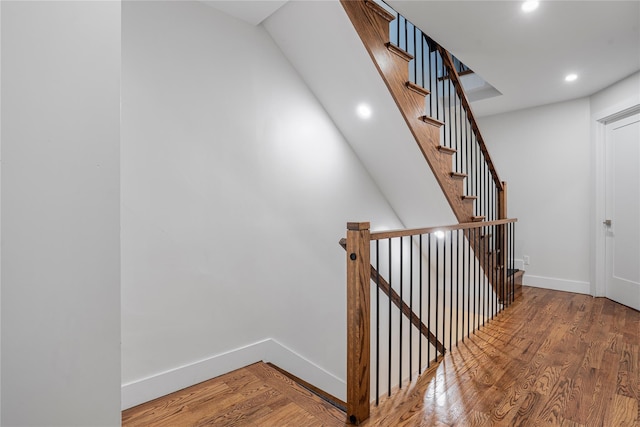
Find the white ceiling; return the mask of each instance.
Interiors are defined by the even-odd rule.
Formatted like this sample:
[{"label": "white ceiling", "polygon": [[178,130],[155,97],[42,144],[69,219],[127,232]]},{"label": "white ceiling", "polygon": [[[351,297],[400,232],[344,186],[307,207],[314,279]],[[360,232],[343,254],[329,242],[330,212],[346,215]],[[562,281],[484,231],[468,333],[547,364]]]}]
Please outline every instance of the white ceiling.
[{"label": "white ceiling", "polygon": [[[553,0],[541,1],[538,9],[528,14],[521,12],[522,1],[457,1],[386,0],[389,4],[454,54],[500,92],[501,96],[473,102],[474,111],[479,116],[488,115],[588,96],[640,70],[640,0],[622,1]],[[281,7],[288,0],[235,0],[231,1],[201,0],[206,3],[256,26]],[[580,76],[574,83],[565,83],[564,76],[572,71]]]},{"label": "white ceiling", "polygon": [[253,25],[258,25],[265,19],[272,14],[289,0],[200,0],[200,1],[221,11]]},{"label": "white ceiling", "polygon": [[[479,116],[493,114],[572,99],[590,95],[640,70],[640,1],[541,1],[538,9],[528,15],[521,10],[522,1],[422,1],[388,0],[389,4],[460,59],[499,91],[503,96],[473,102],[473,110]],[[572,72],[580,76],[574,83],[565,83],[564,76]]]}]

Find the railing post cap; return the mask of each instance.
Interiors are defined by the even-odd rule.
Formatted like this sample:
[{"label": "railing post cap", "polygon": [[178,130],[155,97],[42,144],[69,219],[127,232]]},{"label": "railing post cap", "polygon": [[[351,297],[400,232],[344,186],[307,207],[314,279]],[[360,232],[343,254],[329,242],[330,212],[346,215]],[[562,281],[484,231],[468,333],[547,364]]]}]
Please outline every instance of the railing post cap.
[{"label": "railing post cap", "polygon": [[370,229],[370,222],[348,222],[347,225],[347,229],[353,231],[357,231],[366,230]]}]

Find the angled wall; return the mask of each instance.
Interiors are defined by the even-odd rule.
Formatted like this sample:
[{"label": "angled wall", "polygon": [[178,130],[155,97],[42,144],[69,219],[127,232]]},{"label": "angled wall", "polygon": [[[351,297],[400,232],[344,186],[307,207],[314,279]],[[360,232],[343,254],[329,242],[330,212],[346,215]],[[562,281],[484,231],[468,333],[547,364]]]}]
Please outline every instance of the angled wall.
[{"label": "angled wall", "polygon": [[[377,186],[323,108],[263,28],[249,25],[198,2],[123,2],[122,117],[122,358],[123,406],[129,406],[255,361],[270,358],[295,374],[341,397],[344,393],[346,346],[345,255],[337,240],[345,235],[346,221],[371,221],[376,227],[399,228],[401,224]],[[312,373],[331,380],[318,384]]]}]

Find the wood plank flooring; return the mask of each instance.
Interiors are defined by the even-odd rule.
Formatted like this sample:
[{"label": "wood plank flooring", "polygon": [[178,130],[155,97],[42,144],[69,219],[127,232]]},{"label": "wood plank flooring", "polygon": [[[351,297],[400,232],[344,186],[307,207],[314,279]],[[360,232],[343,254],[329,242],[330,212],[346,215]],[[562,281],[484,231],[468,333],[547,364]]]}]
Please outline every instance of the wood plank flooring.
[{"label": "wood plank flooring", "polygon": [[[389,426],[595,426],[616,427],[640,425],[640,313],[609,300],[576,294],[524,287],[522,297],[489,324],[445,356],[442,362],[372,410],[371,418],[361,425],[368,427]],[[263,364],[256,364],[123,412],[123,426],[199,426],[203,425],[230,426],[344,426],[345,414],[295,384],[278,372]]]},{"label": "wood plank flooring", "polygon": [[331,405],[306,389],[294,382],[272,367],[260,362],[135,407],[123,412],[122,425],[128,427],[234,426],[335,426],[344,424],[345,413]]}]

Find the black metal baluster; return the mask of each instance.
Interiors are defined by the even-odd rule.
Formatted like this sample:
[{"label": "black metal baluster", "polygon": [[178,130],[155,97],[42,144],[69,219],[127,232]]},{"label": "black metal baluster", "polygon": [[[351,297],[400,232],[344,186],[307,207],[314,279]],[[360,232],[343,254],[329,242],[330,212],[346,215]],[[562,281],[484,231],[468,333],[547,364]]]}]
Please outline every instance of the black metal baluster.
[{"label": "black metal baluster", "polygon": [[380,342],[380,277],[379,254],[380,256],[379,247],[379,240],[376,240],[375,246],[376,256],[376,325],[376,374],[375,378],[376,400],[376,407],[379,403],[379,382],[380,368],[379,364]]},{"label": "black metal baluster", "polygon": [[480,276],[482,264],[482,254],[481,256],[482,248],[482,243],[479,238],[480,238],[480,229],[476,227],[475,232],[477,234],[478,240],[475,240],[478,242],[476,251],[477,265],[475,266],[476,280],[476,293],[475,297],[476,307],[476,323],[478,324],[475,329],[480,329],[480,310],[482,299],[480,295]]},{"label": "black metal baluster", "polygon": [[403,315],[401,307],[404,302],[403,295],[403,272],[404,268],[403,257],[403,235],[400,238],[400,265],[399,263],[400,272],[399,270],[400,275],[399,279],[400,281],[400,300],[399,327],[399,386],[400,390],[402,387],[402,374],[403,354],[402,350],[403,334]]},{"label": "black metal baluster", "polygon": [[[467,295],[467,308],[466,315],[467,319],[466,323],[467,327],[467,338],[469,335],[469,329],[470,305],[469,305],[471,293],[471,267],[470,250],[471,244],[470,237],[471,239],[470,230],[466,231],[468,236],[467,241],[466,251],[463,250],[463,263],[466,267],[466,279],[464,282],[468,290]],[[464,309],[464,303],[465,299],[463,294],[463,331],[462,338],[464,343],[464,326],[465,322],[464,317],[465,312]],[[464,291],[465,287],[463,284],[463,293]],[[465,259],[465,253],[466,255],[466,262]]]},{"label": "black metal baluster", "polygon": [[418,56],[419,58],[418,51],[418,43],[416,43],[417,37],[417,32],[418,30],[414,25],[413,30],[413,50],[414,54],[413,63],[413,75],[416,81],[416,83],[424,87],[424,74],[422,75],[420,80],[418,80]]},{"label": "black metal baluster", "polygon": [[[471,169],[471,160],[469,157],[469,125],[470,127],[469,120],[465,111],[465,123],[464,130],[465,128],[464,137],[464,141],[465,149],[467,153],[466,164],[467,162],[467,175],[470,179],[467,179],[467,195],[472,193],[469,191],[473,191],[473,185],[472,187],[473,182],[471,180],[473,176],[473,172]],[[476,205],[474,201],[473,207],[475,210]]]},{"label": "black metal baluster", "polygon": [[451,115],[451,81],[449,71],[447,67],[447,81],[446,79],[447,85],[447,102],[448,106],[446,114],[447,118],[446,122],[448,126],[448,147],[453,149],[452,135],[453,121]]},{"label": "black metal baluster", "polygon": [[[427,299],[427,328],[431,333],[431,270],[431,234],[427,234],[428,242],[427,251],[427,258],[428,262],[427,267],[427,286],[428,290]],[[427,344],[427,368],[431,367],[430,366],[430,349],[431,345]]]},{"label": "black metal baluster", "polygon": [[483,199],[481,196],[480,181],[481,178],[480,173],[481,173],[480,168],[479,158],[478,151],[477,139],[474,132],[473,137],[474,141],[472,146],[473,146],[475,153],[474,152],[475,167],[474,176],[475,176],[476,194],[477,198],[476,203],[476,215],[481,215]]},{"label": "black metal baluster", "polygon": [[[431,59],[431,45],[427,38],[427,49],[428,71],[428,76],[430,96],[429,97],[430,100],[429,105],[429,116],[432,117],[433,113],[433,96],[432,85],[433,75]],[[423,34],[423,42],[425,41],[425,37]]]},{"label": "black metal baluster", "polygon": [[[490,255],[487,259],[487,266],[485,272],[485,288],[484,286],[485,294],[485,298],[486,304],[484,320],[483,325],[490,319],[492,303],[491,292],[491,283],[490,283],[492,275],[492,258]],[[491,228],[487,227],[487,233],[492,233]],[[491,250],[489,241],[492,239],[486,239],[490,250]]]},{"label": "black metal baluster", "polygon": [[459,317],[460,311],[460,297],[459,299],[460,291],[460,281],[459,277],[460,273],[460,249],[459,230],[456,230],[456,260],[455,264],[456,268],[456,318],[455,339],[456,346],[457,348],[459,339],[458,336],[458,325],[460,321]]},{"label": "black metal baluster", "polygon": [[442,269],[442,282],[443,286],[442,297],[442,340],[443,346],[446,342],[445,323],[446,316],[445,318],[446,312],[446,233],[442,238],[442,252],[443,256]]},{"label": "black metal baluster", "polygon": [[404,33],[405,45],[405,51],[410,53],[409,50],[409,45],[408,30],[409,22],[408,22],[405,17]]},{"label": "black metal baluster", "polygon": [[455,156],[456,156],[455,161],[455,167],[457,172],[461,172],[460,161],[460,155],[461,157],[458,141],[458,116],[456,111],[458,104],[458,100],[457,93],[455,89],[456,85],[452,82],[454,89],[454,132],[453,130],[456,153]]},{"label": "black metal baluster", "polygon": [[449,241],[450,249],[450,259],[449,263],[450,267],[450,298],[449,296],[450,302],[450,312],[449,335],[449,349],[453,348],[452,347],[452,341],[453,313],[453,232],[450,232],[450,243]]},{"label": "black metal baluster", "polygon": [[[435,332],[437,342],[438,340],[438,320],[439,315],[438,311],[439,301],[439,277],[440,279],[439,272],[439,243],[438,241],[439,239],[436,235],[435,249],[436,253],[436,257],[435,276],[436,277],[435,296],[436,309],[435,316]],[[436,350],[436,361],[438,356]]]},{"label": "black metal baluster", "polygon": [[410,305],[409,328],[409,377],[410,383],[412,380],[412,370],[413,348],[412,342],[413,340],[413,328],[412,326],[411,317],[414,313],[413,308],[413,249],[413,237],[410,237],[410,297]]},{"label": "black metal baluster", "polygon": [[[517,224],[513,223],[512,232],[512,257],[514,264],[514,269],[515,267],[515,257],[516,231],[516,225]],[[514,276],[514,286],[513,293],[514,297],[513,300],[515,300],[515,273]]]},{"label": "black metal baluster", "polygon": [[[493,284],[498,284],[497,279],[497,266],[498,268],[497,261],[498,260],[497,253],[497,247],[495,239],[494,242],[494,256],[491,257],[490,260],[492,264],[491,269],[491,273]],[[489,294],[491,297],[492,308],[491,309],[491,319],[494,318],[497,311],[497,296],[498,298],[497,291]],[[492,226],[496,237],[500,239],[498,227]],[[490,282],[490,289],[498,288],[496,286],[494,287]]]},{"label": "black metal baluster", "polygon": [[435,91],[436,117],[439,120],[441,120],[440,114],[439,103],[439,81],[438,77],[440,68],[438,66],[438,60],[439,54],[437,50],[434,51],[435,67]]},{"label": "black metal baluster", "polygon": [[[422,235],[422,234],[419,237],[419,315],[420,325],[424,324],[423,323],[422,318],[423,310],[423,271],[422,267],[423,263]],[[423,339],[422,330],[420,330],[419,351],[419,376],[422,372],[422,343]]]},{"label": "black metal baluster", "polygon": [[[388,386],[388,396],[392,395],[391,394],[391,384],[392,362],[392,304],[391,293],[389,291],[388,306],[388,316],[389,314],[388,323]],[[388,239],[389,243],[389,268],[388,266],[389,274],[389,287],[391,292],[392,287],[392,239],[390,238]]]}]

